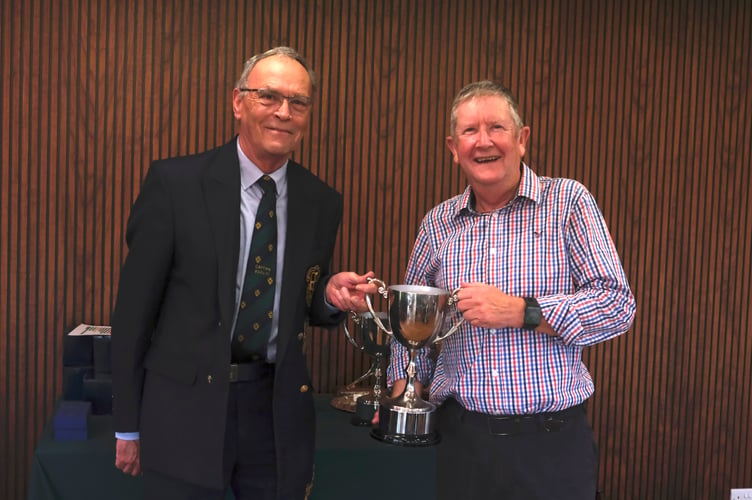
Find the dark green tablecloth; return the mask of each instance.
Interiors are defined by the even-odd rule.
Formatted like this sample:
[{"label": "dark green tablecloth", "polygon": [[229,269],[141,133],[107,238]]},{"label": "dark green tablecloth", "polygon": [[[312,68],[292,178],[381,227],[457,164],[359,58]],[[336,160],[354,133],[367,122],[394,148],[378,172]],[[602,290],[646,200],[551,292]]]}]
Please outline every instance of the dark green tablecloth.
[{"label": "dark green tablecloth", "polygon": [[[319,395],[315,397],[317,420],[316,475],[311,500],[375,500],[379,499],[400,500],[425,500],[434,498],[434,476],[435,452],[433,448],[402,448],[378,442],[369,436],[369,427],[353,427],[350,423],[351,414],[339,411],[330,406],[331,395]],[[52,426],[48,425],[35,451],[29,485],[29,500],[128,500],[141,498],[142,488],[140,479],[124,475],[114,467],[114,436],[110,416],[91,416],[89,423],[89,439],[85,441],[63,442],[54,440]]]}]

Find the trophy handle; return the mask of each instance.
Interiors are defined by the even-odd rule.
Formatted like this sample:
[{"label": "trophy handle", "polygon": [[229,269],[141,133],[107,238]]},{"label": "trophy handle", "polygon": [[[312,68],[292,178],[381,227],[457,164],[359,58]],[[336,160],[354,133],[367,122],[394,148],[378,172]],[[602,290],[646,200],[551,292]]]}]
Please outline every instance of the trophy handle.
[{"label": "trophy handle", "polygon": [[[359,350],[363,350],[365,346],[360,346],[357,342],[351,335],[347,326],[347,320],[343,324],[346,337],[351,344]],[[360,323],[360,316],[355,312],[351,310],[351,316],[353,321],[356,325]]]},{"label": "trophy handle", "polygon": [[344,389],[350,390],[355,389],[362,381],[366,380],[371,377],[375,373],[375,369],[372,363],[368,370],[355,380],[349,383]]},{"label": "trophy handle", "polygon": [[[460,321],[451,327],[445,334],[437,336],[434,342],[438,342],[445,339],[457,331],[457,330],[465,321],[464,316]],[[458,300],[456,295],[461,288],[456,288],[458,289],[453,290],[450,297],[449,296],[448,305],[454,305]]]},{"label": "trophy handle", "polygon": [[[391,336],[393,336],[393,332],[385,327],[378,316],[373,307],[370,297],[370,295],[366,295],[365,297],[368,309],[377,325],[382,331]],[[382,281],[376,278],[367,278],[368,283],[375,282],[380,285],[378,289],[378,293],[382,295],[386,299],[388,299],[388,290],[386,284]]]}]

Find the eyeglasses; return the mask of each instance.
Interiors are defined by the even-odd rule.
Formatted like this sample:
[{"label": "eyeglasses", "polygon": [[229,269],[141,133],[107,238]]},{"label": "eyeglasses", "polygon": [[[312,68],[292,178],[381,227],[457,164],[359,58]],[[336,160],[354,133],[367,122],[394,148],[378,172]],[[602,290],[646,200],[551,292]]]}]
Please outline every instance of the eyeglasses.
[{"label": "eyeglasses", "polygon": [[241,87],[237,90],[244,92],[252,92],[256,94],[256,99],[262,106],[269,107],[276,109],[280,107],[285,99],[287,101],[290,109],[294,112],[299,113],[303,113],[309,109],[311,105],[311,97],[304,95],[296,95],[288,96],[284,95],[279,92],[272,89],[262,88],[249,88]]}]

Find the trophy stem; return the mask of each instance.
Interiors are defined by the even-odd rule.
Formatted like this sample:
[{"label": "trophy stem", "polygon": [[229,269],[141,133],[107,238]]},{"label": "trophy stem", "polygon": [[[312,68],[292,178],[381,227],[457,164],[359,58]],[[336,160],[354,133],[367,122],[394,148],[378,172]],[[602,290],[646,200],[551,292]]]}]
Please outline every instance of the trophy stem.
[{"label": "trophy stem", "polygon": [[403,400],[405,401],[414,403],[417,399],[417,394],[415,390],[415,377],[417,372],[417,368],[414,360],[415,356],[415,352],[411,348],[409,355],[409,362],[406,368],[407,380],[406,386],[403,395]]},{"label": "trophy stem", "polygon": [[374,380],[373,393],[375,397],[375,403],[374,407],[376,408],[378,404],[378,400],[381,398],[382,392],[381,380],[382,372],[381,364],[382,356],[379,352],[375,356],[373,367],[374,367]]},{"label": "trophy stem", "polygon": [[435,405],[423,399],[415,386],[417,370],[416,364],[414,360],[415,354],[414,349],[410,349],[409,360],[406,370],[407,379],[405,387],[401,394],[391,399],[392,404],[399,406],[407,410],[428,411],[435,409]]}]

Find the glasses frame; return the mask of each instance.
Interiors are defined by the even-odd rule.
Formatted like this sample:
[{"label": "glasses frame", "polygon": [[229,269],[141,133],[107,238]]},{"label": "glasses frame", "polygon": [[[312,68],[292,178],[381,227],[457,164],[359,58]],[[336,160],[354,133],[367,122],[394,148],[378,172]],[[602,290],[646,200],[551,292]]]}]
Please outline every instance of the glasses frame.
[{"label": "glasses frame", "polygon": [[[268,107],[275,107],[275,109],[280,108],[285,99],[288,104],[288,109],[300,114],[304,113],[310,109],[312,105],[312,100],[310,96],[304,95],[286,95],[276,90],[269,88],[259,88],[237,87],[240,92],[251,92],[255,94],[261,105]],[[272,101],[268,103],[260,98],[262,93],[268,94]]]}]

